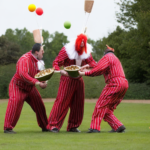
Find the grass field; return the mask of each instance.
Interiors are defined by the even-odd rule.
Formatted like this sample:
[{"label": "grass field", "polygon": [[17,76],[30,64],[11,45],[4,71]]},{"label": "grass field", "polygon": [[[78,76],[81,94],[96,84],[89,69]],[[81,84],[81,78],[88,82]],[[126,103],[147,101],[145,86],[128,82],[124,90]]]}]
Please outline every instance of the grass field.
[{"label": "grass field", "polygon": [[[83,132],[79,133],[70,133],[66,132],[66,129],[68,116],[67,116],[63,126],[59,133],[53,133],[49,132],[43,133],[37,124],[35,115],[28,104],[25,103],[19,120],[16,127],[14,129],[18,134],[3,134],[3,127],[4,119],[7,103],[8,102],[3,102],[5,103],[0,103],[0,150],[17,150],[15,149],[22,150],[48,150],[46,149],[53,150],[89,150],[149,150],[150,148],[150,104],[135,104],[121,103],[115,112],[115,114],[126,127],[127,128],[125,133],[108,133],[107,131],[111,130],[110,126],[106,122],[102,122],[101,129],[101,133],[91,134],[85,133],[89,127],[92,113],[94,109],[95,103],[85,103],[84,118],[82,124],[79,129]],[[48,117],[53,104],[53,102],[46,102],[45,104],[47,112]]]}]

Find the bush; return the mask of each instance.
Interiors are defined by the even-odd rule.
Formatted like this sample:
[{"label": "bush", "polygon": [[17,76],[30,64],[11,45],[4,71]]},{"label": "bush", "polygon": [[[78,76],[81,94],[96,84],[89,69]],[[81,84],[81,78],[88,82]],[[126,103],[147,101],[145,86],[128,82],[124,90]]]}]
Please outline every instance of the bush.
[{"label": "bush", "polygon": [[[102,90],[105,85],[103,77],[102,76],[100,77],[83,77],[85,86],[85,98],[97,98],[99,97]],[[54,74],[50,80],[48,81],[48,85],[46,89],[41,89],[38,85],[37,89],[38,89],[40,93],[43,98],[56,98],[59,86],[60,76],[60,74]]]},{"label": "bush", "polygon": [[15,64],[12,64],[8,65],[2,65],[4,66],[0,65],[0,97],[1,99],[8,98],[8,87],[11,79],[16,71],[16,67],[15,69],[16,65]]},{"label": "bush", "polygon": [[[92,98],[96,98],[98,99],[101,93],[101,92],[105,85],[105,82],[103,76],[99,76],[97,77],[83,77],[85,85],[85,98],[92,99]],[[0,66],[0,97],[1,99],[8,98],[8,88],[10,81],[14,74],[16,70],[16,66],[15,64],[12,64],[8,65]],[[146,85],[146,83],[129,83],[129,88],[124,98],[125,99],[150,99],[150,86]],[[58,90],[60,78],[60,74],[54,74],[50,80],[48,81],[48,85],[46,89],[41,89],[38,85],[37,88],[43,98],[56,98]]]}]

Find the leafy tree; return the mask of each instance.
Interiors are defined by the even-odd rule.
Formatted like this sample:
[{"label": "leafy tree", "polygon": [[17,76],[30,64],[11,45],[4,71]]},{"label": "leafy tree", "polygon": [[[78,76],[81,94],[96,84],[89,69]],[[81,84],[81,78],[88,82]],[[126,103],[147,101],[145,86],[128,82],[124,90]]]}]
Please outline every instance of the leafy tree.
[{"label": "leafy tree", "polygon": [[18,44],[8,41],[6,37],[5,36],[1,36],[0,39],[0,65],[5,65],[13,63],[16,63],[20,55],[20,48]]},{"label": "leafy tree", "polygon": [[44,44],[49,43],[51,41],[51,37],[49,32],[45,30],[43,30],[42,33],[42,35],[44,39]]},{"label": "leafy tree", "polygon": [[20,30],[19,29],[15,29],[15,36],[16,34],[18,41],[19,46],[20,44],[21,49],[21,53],[23,54],[27,52],[32,49],[32,48],[34,44],[33,34],[29,32],[25,27],[24,29]]},{"label": "leafy tree", "polygon": [[95,42],[94,40],[90,39],[88,39],[88,43],[92,45],[93,49],[92,47],[93,52],[92,55],[95,61],[98,61],[103,55],[103,51],[100,46],[99,44],[102,42],[97,41]]},{"label": "leafy tree", "polygon": [[[44,50],[45,50],[44,59],[46,66],[47,67],[52,67],[52,63],[55,58],[58,54],[61,48],[67,43],[68,43],[67,36],[66,36],[62,33],[55,32],[54,34],[50,34],[48,31],[44,30],[42,32],[43,39],[44,37],[44,42],[43,44],[45,45]],[[31,49],[34,44],[33,34],[29,32],[26,28],[22,29],[14,29],[16,30],[8,29],[6,31],[5,36],[8,40],[17,44],[20,46],[21,55],[27,52]]]},{"label": "leafy tree", "polygon": [[54,34],[50,35],[50,37],[49,37],[47,42],[45,42],[45,49],[44,60],[47,68],[48,66],[49,68],[52,67],[53,60],[54,60],[63,46],[67,43],[68,43],[67,36],[66,36],[62,33],[55,32]]},{"label": "leafy tree", "polygon": [[150,60],[149,62],[150,56],[150,27],[149,29],[150,23],[150,10],[149,12],[150,5],[150,1],[144,0],[124,0],[117,4],[120,6],[121,13],[117,13],[118,21],[118,22],[122,23],[127,30],[128,31],[127,38],[128,36],[128,40],[126,43],[126,47],[128,47],[128,50],[127,50],[130,55],[130,57],[128,61],[128,72],[130,72],[128,78],[132,80],[130,81],[140,82],[144,82],[146,81],[149,85],[150,83]]},{"label": "leafy tree", "polygon": [[16,43],[20,45],[21,53],[22,54],[23,54],[29,51],[29,49],[30,51],[34,43],[33,34],[29,32],[25,27],[24,29],[20,29],[19,31],[19,29],[15,29],[14,31],[11,29],[7,29],[5,35],[9,41],[15,42]]}]

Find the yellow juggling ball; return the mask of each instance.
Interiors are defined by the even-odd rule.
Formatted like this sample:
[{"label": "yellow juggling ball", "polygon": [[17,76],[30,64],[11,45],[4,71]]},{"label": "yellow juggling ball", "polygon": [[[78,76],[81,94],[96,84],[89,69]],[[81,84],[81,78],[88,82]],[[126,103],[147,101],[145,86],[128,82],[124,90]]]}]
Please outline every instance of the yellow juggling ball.
[{"label": "yellow juggling ball", "polygon": [[34,12],[36,10],[36,6],[34,4],[30,4],[28,7],[28,9],[30,12]]}]

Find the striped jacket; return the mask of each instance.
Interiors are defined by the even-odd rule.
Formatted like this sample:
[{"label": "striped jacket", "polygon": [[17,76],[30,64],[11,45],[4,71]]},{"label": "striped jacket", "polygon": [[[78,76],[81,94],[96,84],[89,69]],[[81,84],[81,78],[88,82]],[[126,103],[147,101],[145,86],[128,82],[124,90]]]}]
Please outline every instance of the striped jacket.
[{"label": "striped jacket", "polygon": [[16,72],[12,79],[12,83],[13,82],[17,85],[22,89],[27,90],[25,91],[30,91],[35,84],[35,83],[39,81],[38,80],[34,78],[35,74],[39,73],[38,72],[38,68],[37,64],[38,60],[32,55],[31,51],[29,52],[28,52],[22,56],[20,58],[17,63],[16,68]]},{"label": "striped jacket", "polygon": [[111,53],[108,53],[101,58],[96,67],[91,70],[92,71],[86,72],[85,71],[85,75],[88,76],[98,76],[103,74],[105,79],[105,83],[109,84],[110,82],[114,82],[116,81],[112,79],[118,77],[126,78],[125,77],[125,76],[123,68],[120,61],[119,60],[114,54],[110,52]]}]

